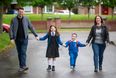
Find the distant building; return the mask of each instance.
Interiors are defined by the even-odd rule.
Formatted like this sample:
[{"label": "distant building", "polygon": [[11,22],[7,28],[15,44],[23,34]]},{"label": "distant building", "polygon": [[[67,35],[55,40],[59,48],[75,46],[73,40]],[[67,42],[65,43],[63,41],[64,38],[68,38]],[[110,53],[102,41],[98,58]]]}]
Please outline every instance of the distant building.
[{"label": "distant building", "polygon": [[[105,15],[111,15],[112,13],[112,12],[111,8],[105,7],[107,6],[100,5],[96,5],[98,6],[93,6],[90,10],[90,14],[94,14]],[[28,13],[29,15],[29,13],[33,14],[37,14],[41,13],[41,9],[38,7],[26,6],[24,7],[25,13]],[[7,13],[16,13],[17,4],[17,0],[12,0],[10,8],[7,8],[9,9],[4,11]],[[51,5],[49,6],[45,6],[43,12],[44,13],[54,13],[57,9],[56,10],[55,5]],[[80,6],[78,8],[78,14],[88,14],[88,11],[86,7]],[[114,14],[116,14],[116,6],[114,9]]]},{"label": "distant building", "polygon": [[[109,8],[105,6],[101,5],[96,5],[98,6],[93,6],[90,10],[90,14],[94,14],[105,15],[111,15],[112,13],[112,12],[111,8]],[[81,14],[88,14],[88,11],[86,7],[82,7],[81,5],[78,9],[78,13]],[[116,13],[116,8],[114,9],[115,11]]]}]

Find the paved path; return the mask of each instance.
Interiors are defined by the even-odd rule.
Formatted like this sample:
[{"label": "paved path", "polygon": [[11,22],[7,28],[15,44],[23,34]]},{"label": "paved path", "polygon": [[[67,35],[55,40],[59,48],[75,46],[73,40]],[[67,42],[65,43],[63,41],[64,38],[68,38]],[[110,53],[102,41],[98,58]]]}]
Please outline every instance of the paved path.
[{"label": "paved path", "polygon": [[[104,56],[103,71],[98,73],[94,73],[93,70],[94,69],[93,64],[93,55],[91,47],[88,46],[84,48],[80,48],[79,57],[78,55],[76,70],[75,72],[72,72],[69,67],[69,61],[68,50],[66,48],[62,47],[60,47],[60,58],[57,59],[56,64],[56,71],[54,72],[48,72],[46,71],[47,65],[47,59],[45,58],[46,48],[46,41],[36,41],[33,36],[34,35],[30,35],[29,38],[29,44],[27,54],[27,64],[29,67],[29,72],[28,70],[27,74],[21,74],[17,72],[18,68],[18,64],[17,53],[15,48],[11,50],[9,50],[11,51],[0,56],[0,78],[116,78],[116,47],[110,45],[106,48]],[[82,42],[84,43],[88,35],[88,32],[77,32],[78,34],[78,39]],[[60,34],[63,41],[64,42],[70,39],[71,32],[69,33],[64,32]],[[110,34],[111,40],[112,40],[116,41],[116,32],[111,32]],[[44,33],[42,33],[38,35],[43,37]]]}]

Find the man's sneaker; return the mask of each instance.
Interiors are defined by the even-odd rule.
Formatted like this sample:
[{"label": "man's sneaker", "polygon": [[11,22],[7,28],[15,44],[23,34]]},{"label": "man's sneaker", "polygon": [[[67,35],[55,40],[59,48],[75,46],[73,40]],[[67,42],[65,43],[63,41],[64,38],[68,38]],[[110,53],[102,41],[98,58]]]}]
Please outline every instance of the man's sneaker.
[{"label": "man's sneaker", "polygon": [[94,72],[98,72],[98,69],[95,69]]},{"label": "man's sneaker", "polygon": [[51,65],[48,65],[47,71],[50,71],[51,69]]},{"label": "man's sneaker", "polygon": [[21,72],[25,70],[23,68],[18,68],[20,69],[17,71]]},{"label": "man's sneaker", "polygon": [[24,71],[26,71],[30,68],[27,67],[23,67]]},{"label": "man's sneaker", "polygon": [[52,71],[55,71],[55,66],[52,66]]},{"label": "man's sneaker", "polygon": [[19,72],[23,72],[28,70],[30,68],[26,67],[22,67],[24,68],[19,68]]}]

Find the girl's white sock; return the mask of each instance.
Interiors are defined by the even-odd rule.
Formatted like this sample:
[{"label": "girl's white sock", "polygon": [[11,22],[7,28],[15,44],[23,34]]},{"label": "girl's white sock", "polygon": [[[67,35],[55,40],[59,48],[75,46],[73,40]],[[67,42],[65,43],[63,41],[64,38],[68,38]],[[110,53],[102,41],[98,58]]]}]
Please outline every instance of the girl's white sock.
[{"label": "girl's white sock", "polygon": [[52,66],[55,66],[56,61],[57,60],[53,59],[52,64]]},{"label": "girl's white sock", "polygon": [[48,59],[48,65],[52,65],[52,59]]}]

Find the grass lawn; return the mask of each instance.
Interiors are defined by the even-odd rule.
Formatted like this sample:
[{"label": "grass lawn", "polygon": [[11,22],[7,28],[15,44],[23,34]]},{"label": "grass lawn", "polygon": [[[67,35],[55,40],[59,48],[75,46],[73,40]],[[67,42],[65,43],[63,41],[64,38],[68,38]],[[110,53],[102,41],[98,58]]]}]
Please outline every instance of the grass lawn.
[{"label": "grass lawn", "polygon": [[10,46],[10,42],[9,35],[8,34],[3,32],[4,33],[0,34],[0,53],[4,50],[8,48]]},{"label": "grass lawn", "polygon": [[[73,15],[71,16],[71,20],[92,20],[94,19],[95,15],[90,15],[90,18],[88,19],[88,15],[81,15],[77,14],[79,15]],[[52,17],[50,18],[55,18],[58,17],[62,19],[60,20],[68,20],[68,18],[69,20],[68,15],[62,15],[48,14],[44,14],[43,20],[47,20],[47,18]],[[41,14],[26,14],[27,17],[32,21],[37,21],[41,20]],[[11,19],[15,16],[17,15],[11,14],[6,14],[4,15],[3,16],[3,22],[9,24],[10,24]],[[111,15],[107,15],[109,16],[103,16],[105,17],[109,20],[111,20]],[[116,20],[116,15],[114,15],[114,19],[112,20]]]}]

